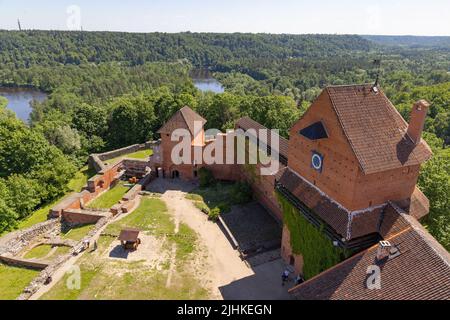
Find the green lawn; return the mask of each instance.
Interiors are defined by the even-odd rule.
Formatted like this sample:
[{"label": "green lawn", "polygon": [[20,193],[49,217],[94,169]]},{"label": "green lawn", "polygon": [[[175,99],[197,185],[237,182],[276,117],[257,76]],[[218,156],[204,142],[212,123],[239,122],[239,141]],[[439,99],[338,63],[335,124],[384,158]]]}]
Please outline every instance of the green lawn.
[{"label": "green lawn", "polygon": [[167,208],[164,202],[157,198],[143,197],[139,206],[133,213],[110,225],[106,228],[105,232],[118,235],[121,229],[125,227],[130,227],[139,229],[143,231],[155,231],[166,234],[167,233],[174,233],[174,225],[170,217],[167,213]]},{"label": "green lawn", "polygon": [[198,188],[187,194],[186,199],[193,200],[196,207],[202,210],[202,208],[206,206],[210,210],[215,207],[219,207],[221,212],[224,213],[230,211],[231,207],[234,203],[231,195],[233,188],[234,184],[230,183],[220,183],[220,182],[210,187],[202,188]]},{"label": "green lawn", "polygon": [[[113,299],[207,299],[209,294],[205,288],[201,287],[198,280],[192,273],[191,263],[197,251],[196,243],[197,239],[196,233],[182,222],[179,227],[179,233],[174,235],[175,225],[163,201],[157,198],[143,197],[140,206],[133,212],[122,219],[109,225],[104,233],[118,234],[123,227],[134,227],[153,235],[162,243],[161,256],[164,260],[162,270],[141,261],[131,261],[113,260],[109,258],[109,249],[115,238],[110,236],[101,236],[98,242],[98,250],[93,252],[88,251],[77,261],[81,271],[81,288],[77,290],[69,290],[66,285],[68,274],[41,298],[43,299],[58,300],[81,299]],[[173,245],[176,245],[175,265],[176,271],[172,273],[172,280],[170,286],[166,286],[170,263],[170,252]]]},{"label": "green lawn", "polygon": [[52,257],[56,257],[64,255],[68,253],[71,249],[71,247],[65,246],[58,246],[54,253],[50,256]]},{"label": "green lawn", "polygon": [[90,225],[85,225],[77,227],[72,228],[65,232],[66,233],[61,233],[61,238],[69,239],[73,240],[78,241],[82,240],[89,232],[89,231],[93,229],[95,225],[93,224],[88,224]]},{"label": "green lawn", "polygon": [[16,298],[21,294],[23,290],[39,273],[39,271],[29,269],[10,266],[0,263],[0,300],[12,300]]},{"label": "green lawn", "polygon": [[86,205],[90,208],[99,208],[108,209],[119,202],[122,198],[125,193],[129,191],[130,187],[123,185],[128,183],[120,180],[117,185],[105,192],[95,199]]},{"label": "green lawn", "polygon": [[115,158],[109,159],[105,161],[108,164],[113,164],[119,162],[120,160],[124,158],[141,159],[145,159],[152,155],[153,153],[152,149],[145,149],[139,151],[123,155]]},{"label": "green lawn", "polygon": [[24,256],[25,259],[37,259],[45,257],[47,255],[48,255],[52,248],[52,246],[47,244],[43,244],[35,247],[28,251]]}]

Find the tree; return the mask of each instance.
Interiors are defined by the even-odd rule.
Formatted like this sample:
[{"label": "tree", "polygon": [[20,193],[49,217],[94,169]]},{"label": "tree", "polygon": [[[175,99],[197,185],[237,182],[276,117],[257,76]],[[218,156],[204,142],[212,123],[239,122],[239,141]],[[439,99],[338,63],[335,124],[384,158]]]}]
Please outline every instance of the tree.
[{"label": "tree", "polygon": [[442,140],[436,139],[431,140],[432,134],[427,134],[428,138],[427,141],[431,141],[430,145],[433,149],[434,154],[432,159],[422,167],[418,182],[421,189],[430,201],[430,212],[425,218],[424,222],[427,226],[431,234],[445,247],[450,251],[450,199],[448,196],[448,190],[450,190],[450,148],[443,149],[438,146],[442,144]]},{"label": "tree", "polygon": [[5,231],[9,230],[15,226],[18,216],[14,209],[9,205],[10,199],[9,191],[5,182],[4,179],[0,178],[0,234]]},{"label": "tree", "polygon": [[7,104],[8,104],[8,100],[5,97],[1,96],[0,97],[0,110],[6,108]]},{"label": "tree", "polygon": [[148,98],[143,95],[135,97],[129,96],[125,96],[115,99],[112,103],[112,110],[111,117],[109,121],[109,140],[113,147],[121,147],[137,143],[143,143],[153,136],[151,129],[156,121],[153,104]]},{"label": "tree", "polygon": [[41,202],[41,198],[39,192],[40,188],[37,181],[33,179],[30,179],[22,175],[14,174],[8,177],[6,184],[9,191],[9,201],[7,201],[8,205],[17,213],[19,218],[25,217],[33,211]]},{"label": "tree", "polygon": [[203,106],[202,113],[208,121],[207,124],[207,128],[211,128],[218,129],[222,131],[234,127],[234,122],[239,118],[240,114],[239,105],[241,99],[237,96],[227,93],[212,95],[212,99],[209,101],[205,101],[209,104]]},{"label": "tree", "polygon": [[94,106],[84,103],[77,107],[73,114],[72,123],[79,132],[87,137],[95,136],[102,137],[104,136],[107,130],[107,113],[105,109],[97,106]]}]

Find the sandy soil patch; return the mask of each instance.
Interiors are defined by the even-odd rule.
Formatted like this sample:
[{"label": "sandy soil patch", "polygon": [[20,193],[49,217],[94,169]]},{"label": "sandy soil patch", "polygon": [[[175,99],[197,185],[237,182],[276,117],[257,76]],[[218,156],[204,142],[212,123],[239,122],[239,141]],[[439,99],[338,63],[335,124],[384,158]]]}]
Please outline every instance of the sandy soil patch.
[{"label": "sandy soil patch", "polygon": [[108,259],[124,262],[133,262],[142,261],[144,264],[149,266],[158,270],[162,270],[164,262],[169,258],[166,250],[163,249],[164,241],[152,235],[148,235],[141,232],[139,235],[141,242],[137,249],[133,251],[124,249],[119,240],[113,240],[108,249],[105,253]]}]

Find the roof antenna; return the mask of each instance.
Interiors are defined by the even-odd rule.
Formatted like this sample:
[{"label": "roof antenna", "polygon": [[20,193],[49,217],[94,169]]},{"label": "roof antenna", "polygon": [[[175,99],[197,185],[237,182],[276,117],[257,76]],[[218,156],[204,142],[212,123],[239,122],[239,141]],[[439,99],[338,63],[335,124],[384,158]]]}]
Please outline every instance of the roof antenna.
[{"label": "roof antenna", "polygon": [[19,31],[22,31],[21,26],[20,20],[18,18],[17,20]]},{"label": "roof antenna", "polygon": [[373,83],[372,90],[376,93],[378,93],[378,87],[379,77],[381,69],[381,59],[374,59],[373,62],[374,66],[377,68],[376,75],[376,79],[374,85]]}]

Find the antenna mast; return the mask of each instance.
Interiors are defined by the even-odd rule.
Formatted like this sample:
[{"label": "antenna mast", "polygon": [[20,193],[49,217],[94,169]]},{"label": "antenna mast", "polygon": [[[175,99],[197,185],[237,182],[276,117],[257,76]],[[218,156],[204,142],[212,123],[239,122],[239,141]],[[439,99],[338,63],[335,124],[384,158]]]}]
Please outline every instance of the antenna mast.
[{"label": "antenna mast", "polygon": [[21,26],[20,20],[18,18],[17,20],[19,31],[22,31]]},{"label": "antenna mast", "polygon": [[373,87],[377,87],[378,86],[380,71],[381,73],[381,59],[374,59],[373,62],[374,66],[377,68],[376,75],[376,79],[374,84]]}]

